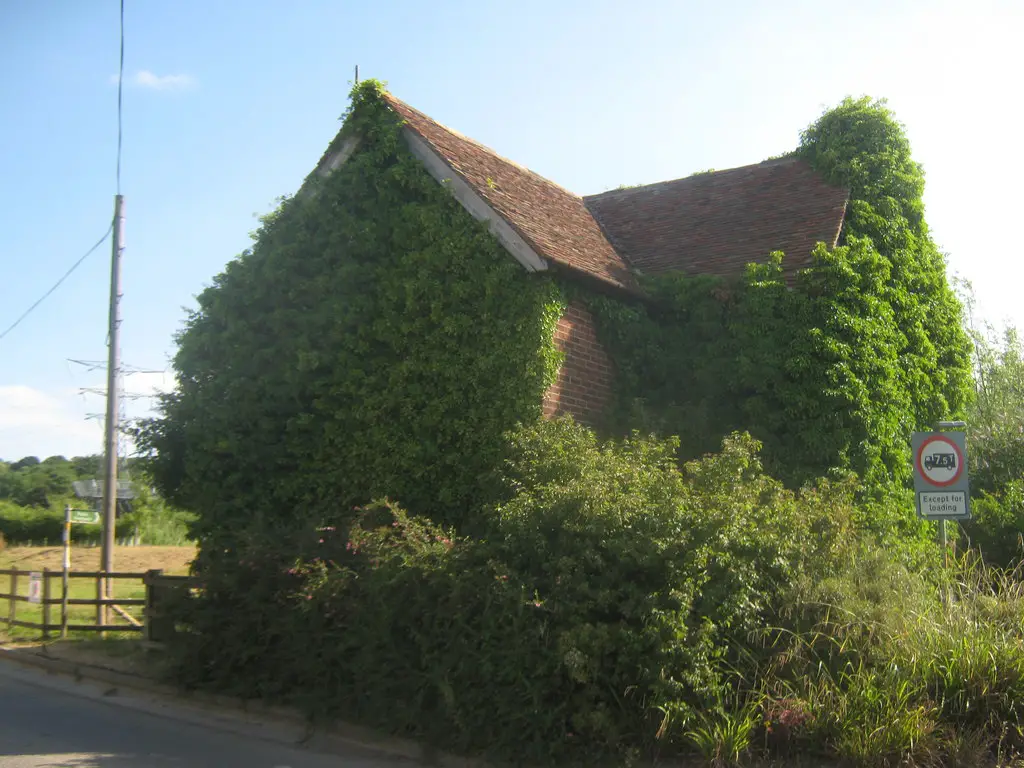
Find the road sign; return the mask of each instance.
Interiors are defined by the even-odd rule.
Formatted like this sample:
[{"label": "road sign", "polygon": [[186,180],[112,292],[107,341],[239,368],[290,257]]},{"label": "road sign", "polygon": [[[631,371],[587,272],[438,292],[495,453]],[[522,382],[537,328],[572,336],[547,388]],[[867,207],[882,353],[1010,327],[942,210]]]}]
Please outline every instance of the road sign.
[{"label": "road sign", "polygon": [[70,522],[74,523],[97,524],[99,521],[99,513],[93,510],[83,509],[72,509],[70,512]]},{"label": "road sign", "polygon": [[[91,498],[98,499],[102,498],[102,485],[95,479],[83,480],[73,481],[72,485],[75,495],[80,498]],[[132,482],[127,480],[120,480],[117,484],[117,498],[120,500],[129,500],[135,498],[135,493]]]},{"label": "road sign", "polygon": [[956,491],[958,492],[923,492],[918,494],[918,509],[921,516],[928,519],[950,518],[955,519],[969,519],[969,505],[967,493]]},{"label": "road sign", "polygon": [[914,433],[912,437],[912,447],[914,463],[914,481],[919,516],[929,519],[970,519],[970,500],[965,433],[952,432],[940,432]]},{"label": "road sign", "polygon": [[40,604],[42,596],[42,584],[43,574],[39,572],[31,572],[29,576],[28,603]]}]

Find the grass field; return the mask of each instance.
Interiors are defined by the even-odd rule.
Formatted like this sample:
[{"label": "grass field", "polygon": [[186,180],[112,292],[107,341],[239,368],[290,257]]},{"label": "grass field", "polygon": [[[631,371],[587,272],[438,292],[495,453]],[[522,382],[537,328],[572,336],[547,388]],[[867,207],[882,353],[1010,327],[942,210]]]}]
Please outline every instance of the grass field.
[{"label": "grass field", "polygon": [[[141,572],[152,569],[161,569],[170,574],[182,574],[187,572],[189,564],[196,554],[193,546],[139,546],[135,547],[116,547],[114,555],[114,571]],[[0,550],[0,569],[40,570],[44,568],[60,570],[62,566],[63,549],[59,546],[33,547],[15,547]],[[72,549],[71,562],[72,570],[99,570],[101,553],[100,547],[76,547]]]},{"label": "grass field", "polygon": [[[170,574],[185,574],[195,554],[195,547],[149,546],[117,547],[114,554],[114,572],[142,572],[153,569],[161,569]],[[0,552],[0,569],[16,569],[26,571],[61,571],[63,554],[61,547],[12,547]],[[100,566],[100,548],[73,548],[71,560],[72,571],[97,571]],[[114,597],[129,599],[145,597],[145,589],[140,579],[114,581]],[[69,598],[95,598],[97,588],[95,579],[72,578],[69,585]],[[18,600],[15,604],[17,620],[40,623],[43,617],[43,607]],[[95,623],[96,609],[92,606],[69,606],[69,623]],[[0,625],[0,634],[13,639],[22,639],[39,636],[39,631],[23,628],[9,629]],[[18,577],[17,594],[28,596],[29,581],[26,576]],[[50,579],[51,597],[61,597],[61,579]],[[49,622],[60,623],[60,605],[51,605]],[[9,593],[11,584],[9,576],[0,576],[0,592]],[[10,616],[10,601],[0,598],[0,616]],[[137,619],[141,618],[141,606],[129,606],[124,609]],[[111,620],[128,623],[124,619],[114,616]]]}]

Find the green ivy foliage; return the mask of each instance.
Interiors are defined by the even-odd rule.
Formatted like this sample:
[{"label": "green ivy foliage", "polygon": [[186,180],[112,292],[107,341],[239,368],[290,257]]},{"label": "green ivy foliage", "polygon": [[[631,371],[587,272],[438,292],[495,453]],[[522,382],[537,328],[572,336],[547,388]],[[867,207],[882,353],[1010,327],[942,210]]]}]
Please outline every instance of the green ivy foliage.
[{"label": "green ivy foliage", "polygon": [[304,529],[338,519],[354,505],[384,493],[442,522],[459,524],[489,496],[488,477],[500,460],[502,435],[520,422],[539,418],[543,391],[554,378],[560,361],[552,334],[564,305],[553,281],[525,273],[408,151],[401,136],[401,123],[380,97],[382,85],[368,80],[355,88],[342,131],[332,146],[359,136],[358,149],[344,165],[326,178],[310,176],[304,190],[264,218],[252,248],[231,263],[201,295],[177,341],[178,390],[162,400],[161,415],[141,428],[141,444],[150,452],[156,485],[175,503],[198,512],[196,531],[206,556],[254,533],[282,541]]},{"label": "green ivy foliage", "polygon": [[867,237],[891,269],[884,298],[892,308],[899,331],[906,339],[899,352],[902,384],[912,397],[914,421],[919,428],[929,427],[937,420],[962,417],[971,393],[970,341],[963,327],[963,307],[947,280],[945,258],[931,238],[924,216],[924,173],[913,159],[904,129],[881,100],[849,99],[824,115],[803,134],[799,154],[828,180],[850,188],[851,201],[844,226],[843,238]]},{"label": "green ivy foliage", "polygon": [[588,301],[598,318],[599,331],[619,369],[618,402],[610,421],[615,432],[634,425],[680,436],[684,459],[713,450],[724,434],[747,429],[764,443],[766,467],[794,487],[837,468],[854,470],[876,491],[905,482],[909,475],[909,433],[941,419],[961,416],[971,390],[970,347],[961,322],[961,306],[946,280],[944,260],[929,236],[923,215],[923,174],[911,157],[906,134],[883,103],[848,99],[805,131],[797,154],[831,182],[848,187],[851,199],[839,246],[831,250],[820,243],[792,286],[784,281],[781,253],[773,254],[768,264],[750,266],[740,279],[674,275],[646,280],[653,305],[628,304],[605,297]]}]

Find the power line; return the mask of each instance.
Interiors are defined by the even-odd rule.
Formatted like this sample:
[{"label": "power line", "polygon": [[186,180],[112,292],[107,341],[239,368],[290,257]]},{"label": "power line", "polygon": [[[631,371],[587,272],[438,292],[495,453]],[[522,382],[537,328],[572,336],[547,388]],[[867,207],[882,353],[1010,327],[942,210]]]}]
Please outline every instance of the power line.
[{"label": "power line", "polygon": [[122,144],[122,127],[123,93],[124,55],[124,0],[120,0],[120,56],[118,80],[118,96],[117,115],[118,127],[117,150],[116,191],[119,196],[121,192],[121,166]]},{"label": "power line", "polygon": [[100,240],[95,243],[83,256],[79,258],[63,276],[39,299],[35,302],[16,320],[5,330],[0,335],[0,341],[12,331],[41,304],[94,252],[105,242],[110,235],[113,229],[113,222]]}]

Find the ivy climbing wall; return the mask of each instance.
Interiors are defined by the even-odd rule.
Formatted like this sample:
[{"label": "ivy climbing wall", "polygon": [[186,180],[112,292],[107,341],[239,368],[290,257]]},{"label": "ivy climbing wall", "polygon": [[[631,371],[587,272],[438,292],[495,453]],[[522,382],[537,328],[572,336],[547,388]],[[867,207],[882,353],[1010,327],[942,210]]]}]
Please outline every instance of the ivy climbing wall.
[{"label": "ivy climbing wall", "polygon": [[782,267],[788,255],[780,253],[730,279],[669,274],[645,281],[650,301],[646,306],[593,296],[587,303],[619,373],[611,421],[616,432],[636,428],[680,436],[684,459],[715,450],[724,434],[747,429],[764,443],[767,469],[795,487],[837,468],[857,471],[870,489],[903,485],[909,473],[909,434],[940,419],[960,417],[970,394],[970,348],[962,326],[960,305],[947,281],[944,262],[924,222],[922,170],[912,159],[904,130],[883,103],[862,99],[845,101],[805,130],[797,155],[831,183],[850,189],[850,202],[838,248],[816,247],[808,267],[791,278]]},{"label": "ivy climbing wall", "polygon": [[236,258],[200,297],[180,336],[175,363],[181,389],[163,400],[161,417],[143,426],[142,444],[156,452],[153,467],[158,485],[175,503],[198,512],[197,532],[205,549],[229,548],[238,537],[283,537],[346,517],[353,505],[383,494],[439,521],[458,524],[490,498],[490,475],[501,458],[504,432],[541,415],[543,394],[554,379],[561,357],[553,335],[565,305],[554,279],[526,272],[406,149],[399,121],[382,100],[379,84],[367,81],[354,90],[352,106],[335,147],[346,146],[346,136],[360,136],[356,151],[326,177],[312,176],[301,196],[286,200],[264,220],[251,249]]}]

